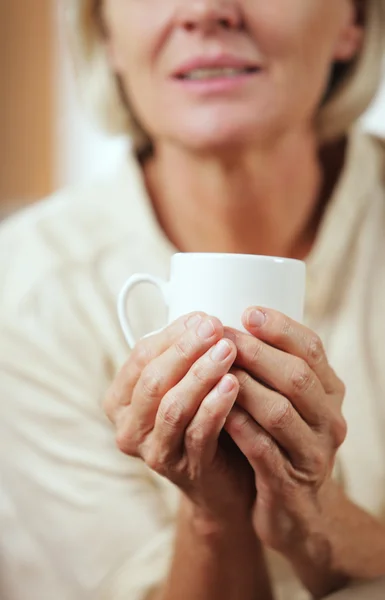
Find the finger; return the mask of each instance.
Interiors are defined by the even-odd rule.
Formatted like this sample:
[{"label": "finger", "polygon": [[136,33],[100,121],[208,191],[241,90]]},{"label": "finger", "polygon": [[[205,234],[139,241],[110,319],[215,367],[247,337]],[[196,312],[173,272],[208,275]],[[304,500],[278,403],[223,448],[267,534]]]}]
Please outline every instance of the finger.
[{"label": "finger", "polygon": [[120,370],[115,379],[108,393],[108,397],[106,403],[106,413],[108,410],[109,415],[113,414],[115,407],[128,404],[130,401],[133,390],[144,368],[155,358],[161,354],[184,333],[186,329],[196,326],[202,317],[207,316],[203,313],[191,313],[176,320],[160,332],[139,341],[131,353],[129,358]]},{"label": "finger", "polygon": [[320,337],[311,330],[281,313],[268,309],[263,309],[256,307],[251,307],[243,314],[243,323],[246,329],[254,336],[272,346],[304,360],[316,374],[327,393],[333,393],[339,381],[329,363]]},{"label": "finger", "polygon": [[204,317],[204,313],[192,313],[176,320],[161,332],[150,337],[140,340],[131,353],[129,358],[120,370],[108,390],[103,404],[104,410],[108,418],[115,423],[116,412],[120,409],[130,404],[133,391],[143,370],[152,360],[160,355],[186,331],[186,329],[196,326],[200,319]]},{"label": "finger", "polygon": [[[192,424],[193,419],[202,411],[209,417],[209,410],[213,411],[218,399],[218,393],[224,395],[227,391],[232,393],[235,386],[234,377],[226,378],[223,385],[232,384],[230,390],[224,389],[217,385],[228,372],[235,359],[236,353],[235,347],[229,340],[222,340],[201,358],[196,362],[184,378],[172,389],[166,394],[160,404],[156,418],[153,432],[154,446],[162,457],[178,455],[179,459],[184,446],[186,430],[190,429],[190,433],[187,437],[186,444],[191,437],[191,432],[196,442],[200,432]],[[202,419],[200,418],[197,423],[201,425]],[[206,408],[201,409],[204,403]],[[212,389],[216,386],[216,392]]]},{"label": "finger", "polygon": [[219,438],[229,414],[233,407],[236,400],[239,388],[239,383],[236,377],[227,373],[206,397],[200,406],[195,416],[186,431],[185,436],[185,447],[189,456],[193,455],[199,464],[208,464],[215,456],[218,448]]},{"label": "finger", "polygon": [[[202,312],[194,312],[183,316],[174,321],[169,325],[157,333],[147,336],[139,341],[137,345],[139,349],[138,361],[142,368],[146,366],[152,360],[160,355],[184,333],[188,329],[196,327],[202,319],[209,316]],[[135,348],[133,352],[135,353]]]},{"label": "finger", "polygon": [[202,318],[208,316],[203,313],[191,313],[180,318],[158,333],[142,339],[137,343],[131,354],[129,359],[126,364],[122,369],[117,379],[117,385],[132,392],[144,368],[153,360],[162,354],[188,329],[196,327]]},{"label": "finger", "polygon": [[135,424],[132,419],[132,409],[130,405],[118,410],[114,416],[114,423],[116,430],[116,445],[120,451],[127,455],[135,457],[141,457],[140,452],[135,433]]},{"label": "finger", "polygon": [[233,330],[229,331],[225,330],[225,335],[235,342],[237,350],[236,366],[246,371],[255,379],[261,382],[290,400],[303,419],[311,426],[319,427],[337,411],[333,404],[325,402],[325,392],[318,378],[305,361],[275,348],[247,334]]},{"label": "finger", "polygon": [[169,347],[157,358],[152,361],[143,371],[134,390],[131,404],[134,416],[134,420],[139,433],[142,434],[152,430],[158,410],[162,398],[184,378],[196,361],[221,339],[223,335],[223,326],[217,318],[202,317],[196,326],[188,329]]},{"label": "finger", "polygon": [[273,478],[279,479],[284,467],[284,458],[278,447],[271,436],[265,431],[241,408],[235,405],[232,409],[228,417],[224,428],[250,463],[256,474],[257,488],[260,479],[267,481]]},{"label": "finger", "polygon": [[276,392],[267,388],[250,376],[247,372],[235,368],[230,371],[237,377],[240,385],[237,404],[257,422],[278,444],[287,454],[295,467],[301,469],[310,469],[312,465],[312,449],[316,447],[318,441],[313,432],[288,400]]},{"label": "finger", "polygon": [[[190,365],[198,355],[200,347],[206,348],[210,342],[207,338],[207,332],[213,333],[213,341],[222,333],[223,327],[217,319],[212,320],[201,315],[199,319],[191,319],[188,328],[180,338],[161,355],[146,366],[135,388],[131,403],[127,404],[122,399],[122,389],[119,396],[111,401],[111,408],[105,406],[106,412],[111,411],[110,418],[117,427],[117,444],[121,451],[131,455],[138,454],[138,448],[145,439],[148,433],[153,429],[156,416],[162,397],[180,378],[184,376]],[[110,398],[114,393],[119,394],[119,389],[116,382],[109,393]],[[206,331],[206,337],[202,336]],[[127,388],[123,391],[127,393]],[[203,328],[199,326],[203,324]],[[175,355],[179,352],[175,359]]]}]

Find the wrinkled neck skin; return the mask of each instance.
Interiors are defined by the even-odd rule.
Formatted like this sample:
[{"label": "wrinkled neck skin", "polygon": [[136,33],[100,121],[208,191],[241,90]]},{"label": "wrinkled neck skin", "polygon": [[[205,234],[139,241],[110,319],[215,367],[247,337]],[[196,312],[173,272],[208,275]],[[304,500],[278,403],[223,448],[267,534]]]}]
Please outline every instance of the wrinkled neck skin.
[{"label": "wrinkled neck skin", "polygon": [[146,183],[160,224],[169,239],[180,252],[224,252],[268,255],[304,259],[311,250],[325,207],[342,168],[346,144],[342,141],[320,150],[315,134],[309,129],[287,133],[274,143],[238,148],[234,151],[205,153],[193,152],[171,143],[158,143],[153,154],[143,165]]}]

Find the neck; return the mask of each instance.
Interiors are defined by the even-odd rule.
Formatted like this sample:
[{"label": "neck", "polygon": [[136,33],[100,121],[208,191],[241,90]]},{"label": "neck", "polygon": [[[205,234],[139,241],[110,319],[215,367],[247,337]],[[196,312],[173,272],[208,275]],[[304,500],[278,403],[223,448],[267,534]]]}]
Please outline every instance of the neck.
[{"label": "neck", "polygon": [[170,145],[159,145],[153,157],[145,164],[145,174],[149,191],[161,226],[172,243],[182,252],[226,252],[282,256],[304,258],[311,248],[321,213],[319,209],[322,184],[322,171],[318,148],[315,136],[308,132],[297,132],[287,136],[272,147],[248,149],[233,156],[199,156]]}]

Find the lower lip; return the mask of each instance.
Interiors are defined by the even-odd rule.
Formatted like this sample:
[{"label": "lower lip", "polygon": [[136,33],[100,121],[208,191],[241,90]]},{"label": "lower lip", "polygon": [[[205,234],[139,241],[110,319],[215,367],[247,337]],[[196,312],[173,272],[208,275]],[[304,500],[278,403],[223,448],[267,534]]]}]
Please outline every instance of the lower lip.
[{"label": "lower lip", "polygon": [[257,76],[261,74],[261,71],[256,71],[251,73],[244,73],[234,76],[226,76],[209,79],[182,79],[174,78],[173,81],[183,88],[190,91],[202,94],[220,94],[238,89],[253,80]]}]

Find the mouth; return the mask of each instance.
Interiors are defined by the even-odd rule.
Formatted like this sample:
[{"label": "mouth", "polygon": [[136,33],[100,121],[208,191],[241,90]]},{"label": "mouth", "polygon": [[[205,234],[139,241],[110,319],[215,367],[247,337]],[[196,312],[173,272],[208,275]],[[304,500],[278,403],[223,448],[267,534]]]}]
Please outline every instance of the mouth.
[{"label": "mouth", "polygon": [[201,67],[177,73],[175,76],[176,79],[184,81],[197,81],[225,79],[233,79],[241,76],[257,74],[261,69],[255,66],[234,67],[230,66],[217,67],[213,66],[211,67]]}]

